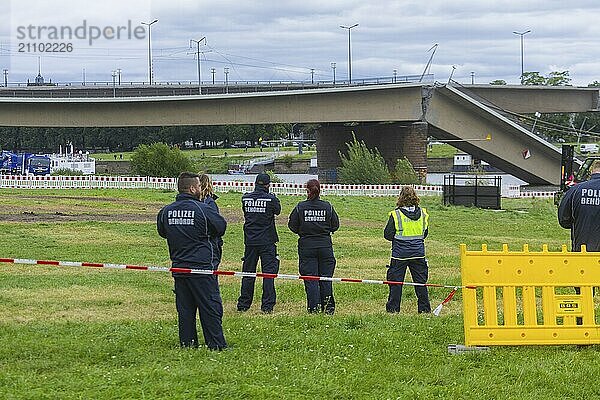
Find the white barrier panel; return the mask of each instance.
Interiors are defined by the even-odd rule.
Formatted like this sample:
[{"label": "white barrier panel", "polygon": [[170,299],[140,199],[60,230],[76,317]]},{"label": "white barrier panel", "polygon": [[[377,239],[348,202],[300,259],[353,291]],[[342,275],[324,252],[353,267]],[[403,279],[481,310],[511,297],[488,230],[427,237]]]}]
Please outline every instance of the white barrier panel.
[{"label": "white barrier panel", "polygon": [[553,198],[556,192],[546,191],[533,191],[531,192],[521,192],[519,197],[522,198]]},{"label": "white barrier panel", "polygon": [[[0,188],[23,189],[146,189],[177,190],[177,178],[114,176],[26,176],[0,175]],[[321,191],[323,195],[347,196],[397,196],[403,185],[357,185],[321,184]],[[216,192],[248,192],[254,190],[254,182],[231,181],[214,181],[213,186]],[[291,183],[271,183],[270,192],[279,195],[293,195],[304,196],[306,192],[303,184]],[[521,192],[519,186],[510,186],[506,197],[517,198],[552,198],[555,192],[549,191],[543,191]],[[442,195],[443,191],[442,186],[424,185],[413,185],[418,195]]]}]

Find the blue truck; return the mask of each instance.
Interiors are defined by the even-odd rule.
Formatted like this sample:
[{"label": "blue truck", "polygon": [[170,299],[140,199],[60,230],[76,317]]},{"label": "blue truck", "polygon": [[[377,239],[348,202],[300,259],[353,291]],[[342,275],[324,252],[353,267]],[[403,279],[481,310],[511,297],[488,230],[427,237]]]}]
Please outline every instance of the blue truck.
[{"label": "blue truck", "polygon": [[17,153],[6,151],[2,151],[0,154],[0,173],[6,174],[23,175],[49,175],[50,171],[51,161],[49,157],[44,155],[39,155],[28,153]]}]

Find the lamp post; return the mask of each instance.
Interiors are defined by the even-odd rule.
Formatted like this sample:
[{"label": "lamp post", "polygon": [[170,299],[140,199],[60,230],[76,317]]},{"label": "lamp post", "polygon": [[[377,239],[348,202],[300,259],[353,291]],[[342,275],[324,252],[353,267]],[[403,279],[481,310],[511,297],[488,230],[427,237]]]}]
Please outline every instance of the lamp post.
[{"label": "lamp post", "polygon": [[141,22],[142,25],[147,25],[148,27],[148,62],[149,80],[149,84],[152,85],[152,65],[151,44],[151,27],[154,23],[158,22],[158,19],[156,19],[150,22]]},{"label": "lamp post", "polygon": [[336,81],[336,62],[331,62],[331,66],[333,74],[333,84],[335,87]]},{"label": "lamp post", "polygon": [[121,83],[121,74],[122,70],[121,69],[117,69],[116,72],[117,72],[118,80],[118,84],[120,87]]},{"label": "lamp post", "polygon": [[356,27],[360,24],[357,23],[356,24],[349,26],[340,25],[340,28],[347,29],[348,31],[348,66],[349,86],[352,82],[352,77],[351,56],[351,29]]},{"label": "lamp post", "polygon": [[215,68],[211,68],[212,79],[212,83],[214,86],[215,82],[215,78],[216,70]]},{"label": "lamp post", "polygon": [[197,40],[191,39],[190,42],[190,48],[192,43],[196,43],[197,45],[197,64],[198,80],[198,84],[199,94],[202,94],[201,83],[201,70],[200,49],[200,44],[203,40],[206,45],[206,37],[202,37],[201,39]]},{"label": "lamp post", "polygon": [[520,36],[520,40],[521,60],[521,75],[520,77],[521,85],[523,84],[524,74],[524,35],[531,32],[531,30],[527,30],[523,32],[513,31],[513,34],[519,35]]},{"label": "lamp post", "polygon": [[396,83],[397,81],[397,69],[393,69],[393,83]]},{"label": "lamp post", "polygon": [[474,80],[475,72],[473,71],[470,72],[471,79],[471,83],[472,85],[474,84]]},{"label": "lamp post", "polygon": [[4,86],[7,87],[8,70],[9,69],[3,69],[4,79]]},{"label": "lamp post", "polygon": [[112,75],[113,89],[113,97],[116,97],[116,88],[115,84],[116,84],[117,71],[113,70],[111,74]]},{"label": "lamp post", "polygon": [[225,83],[226,93],[228,93],[228,79],[229,69],[228,67],[224,67]]},{"label": "lamp post", "polygon": [[314,84],[314,75],[315,69],[313,68],[311,68],[311,84]]}]

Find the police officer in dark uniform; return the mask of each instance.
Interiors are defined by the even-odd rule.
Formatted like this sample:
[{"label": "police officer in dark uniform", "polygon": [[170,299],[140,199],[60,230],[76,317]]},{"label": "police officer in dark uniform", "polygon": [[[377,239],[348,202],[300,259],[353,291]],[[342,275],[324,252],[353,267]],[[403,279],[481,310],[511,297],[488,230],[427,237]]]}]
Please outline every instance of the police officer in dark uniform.
[{"label": "police officer in dark uniform", "polygon": [[[307,200],[299,203],[293,210],[289,217],[288,226],[291,231],[299,235],[298,243],[299,265],[299,273],[304,276],[314,276],[333,277],[336,262],[332,246],[331,234],[339,229],[339,218],[333,207],[329,202],[320,200],[320,185],[317,179],[312,179],[307,182],[306,188],[307,192]],[[304,280],[305,289],[307,297],[307,309],[309,313],[325,312],[327,314],[333,314],[335,309],[332,282],[309,280]]]},{"label": "police officer in dark uniform", "polygon": [[591,179],[585,182],[580,183],[570,188],[565,194],[561,201],[558,211],[558,220],[560,225],[564,228],[571,229],[572,251],[577,252],[581,251],[581,246],[586,244],[586,251],[600,252],[600,161],[595,161],[592,167],[592,172]]},{"label": "police officer in dark uniform", "polygon": [[[278,237],[275,225],[275,216],[280,214],[281,208],[279,199],[269,192],[270,180],[269,174],[258,174],[255,183],[255,191],[242,195],[242,207],[245,219],[244,228],[244,239],[245,247],[242,270],[244,272],[256,272],[259,256],[261,261],[261,269],[263,273],[277,274],[279,270],[279,260],[276,245]],[[252,304],[254,293],[255,278],[246,277],[242,278],[241,292],[237,306],[238,311],[247,311]],[[276,302],[276,292],[273,278],[263,278],[263,285],[261,309],[263,313],[271,313]]]},{"label": "police officer in dark uniform", "polygon": [[[216,270],[220,262],[220,253],[217,248],[226,229],[226,221],[219,213],[215,203],[204,203],[199,200],[201,193],[199,175],[183,171],[178,178],[178,194],[175,202],[164,207],[157,216],[157,228],[159,235],[167,240],[173,267],[197,269]],[[173,273],[179,325],[179,338],[181,347],[198,347],[196,323],[196,312],[199,312],[205,342],[208,348],[214,350],[221,350],[227,347],[222,328],[223,310],[217,276],[179,273]]]}]

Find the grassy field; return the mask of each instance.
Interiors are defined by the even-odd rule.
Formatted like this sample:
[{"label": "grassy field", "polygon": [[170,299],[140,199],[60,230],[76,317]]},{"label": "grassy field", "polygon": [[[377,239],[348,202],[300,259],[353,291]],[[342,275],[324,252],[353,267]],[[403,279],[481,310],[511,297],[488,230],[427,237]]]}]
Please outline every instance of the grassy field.
[{"label": "grassy field", "polygon": [[[437,317],[417,314],[414,291],[406,289],[400,315],[385,314],[386,286],[339,284],[334,287],[338,307],[334,316],[306,315],[303,284],[293,281],[277,281],[278,301],[273,315],[261,315],[258,303],[246,314],[234,311],[241,282],[233,277],[220,278],[225,310],[224,328],[231,350],[218,353],[205,350],[179,350],[171,276],[165,273],[1,264],[0,277],[0,399],[182,399],[205,398],[240,399],[329,399],[407,399],[422,398],[483,399],[598,398],[599,346],[503,347],[479,354],[449,355],[446,348],[449,343],[463,343],[460,294]],[[172,200],[174,193],[144,190],[30,191],[0,190],[0,257],[124,263],[168,266],[167,244],[155,233],[154,218],[160,207]],[[503,200],[504,212],[441,206],[439,197],[423,198],[431,216],[431,233],[427,241],[431,283],[460,284],[458,245],[465,242],[470,249],[479,249],[483,242],[498,250],[504,242],[516,250],[527,242],[534,251],[547,242],[553,251],[569,241],[569,233],[556,224],[556,211],[550,200]],[[341,217],[341,230],[334,235],[338,277],[383,279],[390,245],[381,237],[387,211],[393,207],[393,198],[330,198]],[[221,269],[240,270],[243,251],[240,194],[226,193],[217,201],[228,222]],[[297,274],[296,238],[286,229],[287,216],[299,198],[282,197],[283,212],[277,223],[280,235],[281,272]],[[430,296],[434,308],[449,292],[445,289],[431,289]],[[254,301],[261,302],[259,289]]]},{"label": "grassy field", "polygon": [[431,145],[427,147],[427,158],[452,158],[458,151],[456,148],[448,144],[440,143],[436,143]]}]

